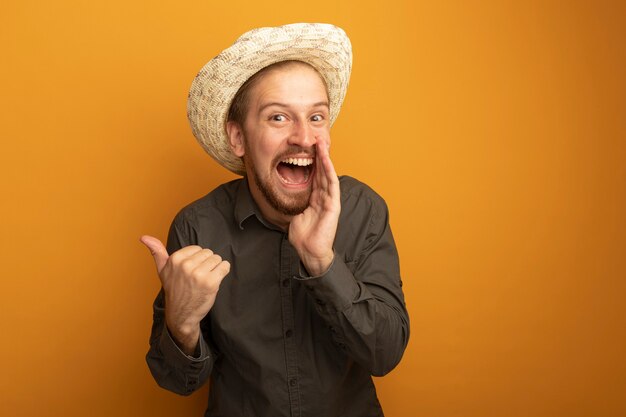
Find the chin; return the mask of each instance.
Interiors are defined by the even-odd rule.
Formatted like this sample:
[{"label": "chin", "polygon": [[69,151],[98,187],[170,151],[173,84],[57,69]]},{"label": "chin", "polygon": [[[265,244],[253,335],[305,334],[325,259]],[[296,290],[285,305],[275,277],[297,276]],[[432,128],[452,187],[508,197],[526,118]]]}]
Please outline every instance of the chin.
[{"label": "chin", "polygon": [[260,188],[267,201],[279,213],[290,216],[294,216],[302,213],[309,205],[309,201],[311,192],[307,189],[296,193],[290,193],[287,195],[282,195],[274,190]]},{"label": "chin", "polygon": [[288,216],[294,216],[300,214],[309,206],[309,202],[312,190],[311,178],[307,178],[306,184],[290,184],[285,182],[276,170],[265,177],[261,176],[259,172],[255,169],[254,164],[249,165],[248,175],[262,195],[267,203],[278,213]]}]

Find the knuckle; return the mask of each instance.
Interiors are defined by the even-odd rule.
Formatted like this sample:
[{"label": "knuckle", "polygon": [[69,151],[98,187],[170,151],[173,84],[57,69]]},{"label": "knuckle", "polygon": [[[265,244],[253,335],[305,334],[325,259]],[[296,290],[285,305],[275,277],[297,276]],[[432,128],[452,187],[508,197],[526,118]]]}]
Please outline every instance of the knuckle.
[{"label": "knuckle", "polygon": [[196,279],[197,286],[206,292],[206,293],[211,294],[216,292],[217,290],[214,280],[209,278],[205,276],[201,278],[199,276],[197,280]]},{"label": "knuckle", "polygon": [[207,285],[207,290],[212,294],[217,293],[219,289],[219,284],[213,281]]},{"label": "knuckle", "polygon": [[178,251],[176,252],[175,252],[169,257],[168,262],[174,265],[176,265],[183,259],[184,259]]},{"label": "knuckle", "polygon": [[190,274],[190,278],[195,286],[200,288],[204,288],[206,284],[206,279],[202,274],[196,273],[192,273],[194,274]]},{"label": "knuckle", "polygon": [[182,271],[184,273],[187,275],[191,274],[194,268],[193,262],[188,258],[183,260],[179,263],[179,267]]}]

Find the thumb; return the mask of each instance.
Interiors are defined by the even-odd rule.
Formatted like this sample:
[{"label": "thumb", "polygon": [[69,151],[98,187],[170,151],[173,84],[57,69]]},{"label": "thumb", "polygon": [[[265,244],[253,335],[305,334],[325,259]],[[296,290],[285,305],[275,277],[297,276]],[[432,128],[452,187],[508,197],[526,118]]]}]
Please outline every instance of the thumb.
[{"label": "thumb", "polygon": [[169,257],[166,249],[162,242],[158,239],[149,235],[145,235],[141,236],[140,240],[150,251],[154,259],[158,273],[160,274],[161,271],[165,265]]}]

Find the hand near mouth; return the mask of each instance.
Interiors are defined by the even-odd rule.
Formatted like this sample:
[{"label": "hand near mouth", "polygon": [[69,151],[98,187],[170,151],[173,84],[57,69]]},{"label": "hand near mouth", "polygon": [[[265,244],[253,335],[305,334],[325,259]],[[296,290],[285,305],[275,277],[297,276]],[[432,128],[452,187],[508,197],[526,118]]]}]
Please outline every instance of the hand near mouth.
[{"label": "hand near mouth", "polygon": [[339,181],[329,154],[329,140],[322,140],[317,137],[316,152],[316,165],[308,207],[300,214],[293,217],[289,227],[289,240],[298,253],[301,260],[311,276],[319,276],[326,272],[330,266],[334,257],[333,246],[341,207]]}]

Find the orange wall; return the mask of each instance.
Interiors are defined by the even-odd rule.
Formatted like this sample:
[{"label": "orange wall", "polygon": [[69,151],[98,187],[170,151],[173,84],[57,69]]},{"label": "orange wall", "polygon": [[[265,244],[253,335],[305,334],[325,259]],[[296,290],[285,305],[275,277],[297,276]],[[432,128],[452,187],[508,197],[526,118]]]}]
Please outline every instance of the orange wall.
[{"label": "orange wall", "polygon": [[217,166],[194,141],[185,117],[187,90],[198,68],[251,27],[303,21],[326,21],[344,27],[354,43],[354,71],[345,106],[333,132],[333,158],[338,171],[366,181],[385,197],[391,210],[412,321],[412,338],[402,364],[391,374],[377,381],[381,401],[389,417],[626,416],[626,219],[626,8],[623,2],[483,1],[431,2],[392,0],[382,2],[323,0],[309,4],[194,1],[17,1],[0,5],[0,124],[2,297],[0,303],[0,415],[5,416],[141,416],[202,415],[207,388],[187,399],[156,388],[144,361],[151,321],[151,303],[159,287],[150,256],[137,240],[144,232],[165,238],[170,221],[180,207],[234,176]]}]

